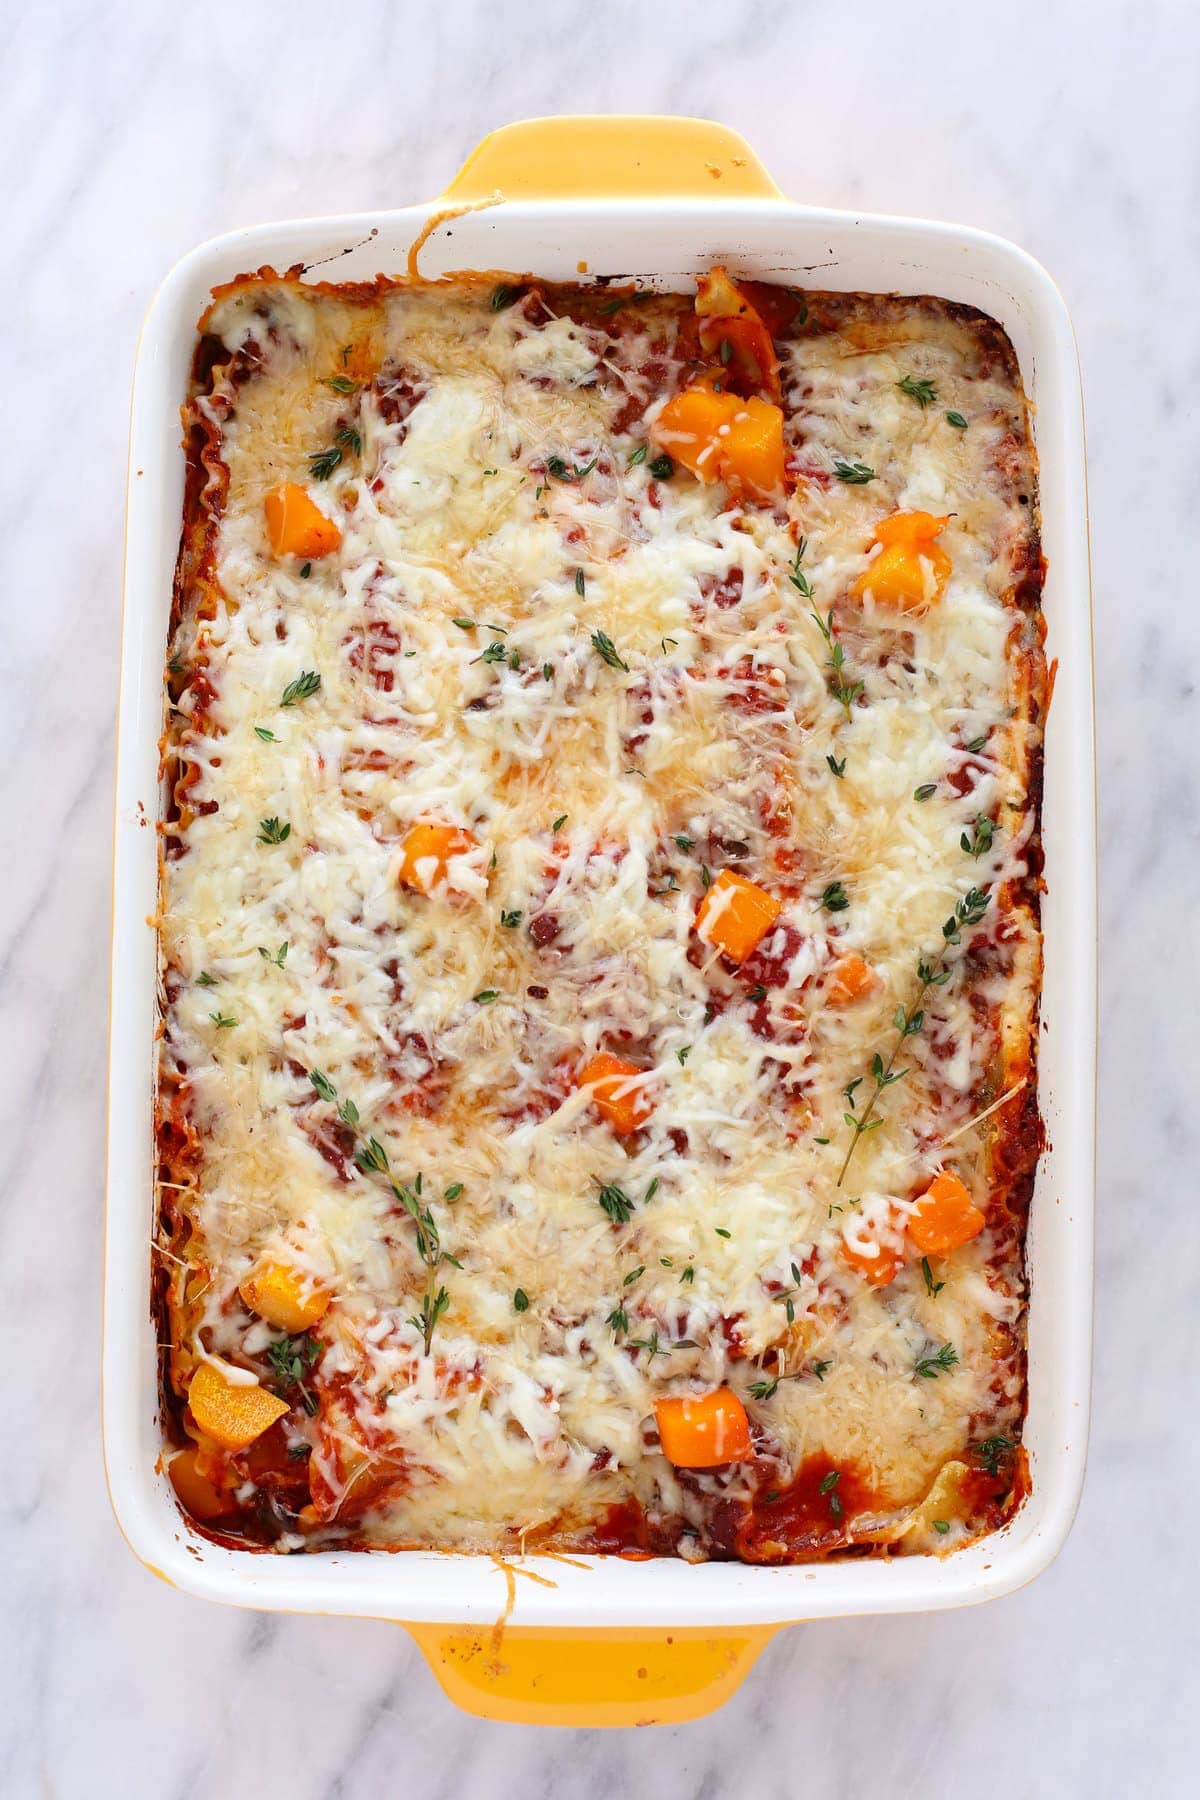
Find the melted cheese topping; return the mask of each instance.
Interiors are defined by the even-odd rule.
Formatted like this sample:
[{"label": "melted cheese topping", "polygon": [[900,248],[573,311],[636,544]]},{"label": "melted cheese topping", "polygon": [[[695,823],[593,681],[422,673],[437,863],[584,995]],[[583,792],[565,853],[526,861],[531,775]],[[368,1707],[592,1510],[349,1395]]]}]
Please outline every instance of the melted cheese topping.
[{"label": "melted cheese topping", "polygon": [[[816,1454],[857,1469],[872,1493],[871,1523],[904,1515],[971,1441],[1016,1428],[1022,1400],[1020,1254],[990,1190],[995,1128],[970,1123],[1002,1090],[1005,1044],[1028,1044],[1036,1000],[1039,936],[1022,894],[1033,825],[1025,783],[1038,736],[1020,676],[1031,628],[1013,598],[1013,566],[1031,531],[1032,471],[1020,392],[965,325],[909,302],[873,302],[831,329],[780,342],[796,486],[785,507],[742,506],[723,485],[651,474],[646,425],[683,379],[676,300],[567,315],[535,293],[498,312],[481,289],[390,289],[373,298],[250,282],[217,302],[206,325],[224,347],[200,409],[215,428],[230,484],[216,533],[211,606],[182,606],[172,651],[209,686],[185,685],[169,733],[194,775],[166,871],[162,928],[167,996],[163,1058],[201,1145],[185,1263],[200,1271],[176,1317],[183,1359],[214,1355],[273,1380],[267,1352],[281,1334],[246,1310],[238,1286],[266,1260],[284,1261],[333,1300],[315,1332],[305,1393],[285,1432],[309,1467],[316,1514],[283,1548],[349,1535],[390,1544],[579,1543],[631,1499],[691,1556],[715,1548],[713,1504],[782,1488]],[[941,601],[908,617],[846,591],[869,565],[873,524],[897,507],[945,513],[953,572]],[[685,1477],[658,1450],[654,1398],[727,1384],[745,1398],[759,1453],[756,1463]],[[695,936],[695,912],[711,874],[729,864],[784,903],[779,920],[740,971]],[[939,1168],[956,1169],[991,1222],[982,1235],[925,1270],[905,1241],[904,1219]],[[865,1115],[875,1053],[886,1061],[956,903],[977,887],[991,906],[947,961],[842,1181],[850,1107]],[[270,553],[262,498],[282,480],[302,482],[342,530],[339,550],[309,565]],[[618,1138],[573,1075],[601,1050],[635,1063],[652,1109],[643,1130]],[[430,818],[474,837],[430,894],[398,882],[404,833]],[[850,1004],[830,1003],[830,971],[851,950],[875,971],[875,989]],[[449,1261],[430,1277],[409,1205],[418,1179]],[[894,1283],[873,1289],[845,1256],[884,1247],[906,1259]],[[937,404],[925,410],[896,385],[914,372],[936,382]],[[832,475],[837,459],[865,462],[875,478],[854,486]],[[831,611],[844,660],[836,679],[819,622]],[[447,1293],[426,1354],[422,1297]],[[354,1150],[376,1139],[388,1170],[356,1168]],[[310,670],[320,687],[284,705],[287,687]],[[332,446],[342,458],[323,480],[308,459]],[[613,1186],[628,1203],[620,1220],[600,1200]],[[1004,474],[1015,428],[1021,476]]]}]

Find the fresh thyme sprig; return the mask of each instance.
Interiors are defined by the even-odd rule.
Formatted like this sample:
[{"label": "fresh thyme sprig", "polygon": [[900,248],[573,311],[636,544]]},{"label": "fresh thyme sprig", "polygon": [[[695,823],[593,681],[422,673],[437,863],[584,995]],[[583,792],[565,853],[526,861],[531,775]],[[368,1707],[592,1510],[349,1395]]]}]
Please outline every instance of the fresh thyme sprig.
[{"label": "fresh thyme sprig", "polygon": [[669,1339],[664,1343],[660,1342],[657,1327],[644,1339],[626,1338],[626,1348],[630,1350],[645,1350],[648,1354],[648,1361],[652,1367],[654,1356],[667,1355],[676,1350],[696,1349],[701,1347],[695,1340],[683,1338],[679,1339]]},{"label": "fresh thyme sprig", "polygon": [[795,557],[789,573],[789,580],[803,598],[811,601],[814,597],[814,591],[808,578],[801,567],[807,548],[807,538],[802,535],[798,538]]},{"label": "fresh thyme sprig", "polygon": [[790,1266],[790,1272],[792,1276],[794,1285],[781,1291],[773,1296],[774,1302],[785,1305],[785,1315],[789,1326],[795,1322],[795,1307],[794,1296],[801,1291],[802,1283],[802,1275],[796,1263],[792,1262]]},{"label": "fresh thyme sprig", "polygon": [[321,687],[321,676],[317,671],[306,670],[284,687],[279,704],[285,708],[291,707],[316,693]]},{"label": "fresh thyme sprig", "polygon": [[556,480],[568,484],[577,483],[596,468],[600,456],[595,456],[585,465],[568,464],[561,456],[553,455],[546,459],[546,472]]},{"label": "fresh thyme sprig", "polygon": [[957,903],[953,912],[942,925],[942,949],[932,962],[921,956],[917,965],[918,988],[911,1004],[897,1008],[892,1020],[897,1034],[886,1064],[878,1051],[872,1057],[871,1070],[874,1085],[865,1109],[859,1114],[854,1091],[864,1078],[858,1076],[845,1091],[849,1109],[843,1115],[852,1135],[836,1184],[841,1187],[851,1159],[862,1137],[884,1123],[876,1111],[877,1102],[885,1088],[900,1080],[908,1071],[894,1067],[904,1041],[920,1033],[924,1023],[923,1000],[929,988],[944,986],[952,974],[947,962],[950,950],[961,943],[962,926],[975,926],[981,921],[990,903],[990,895],[972,887]]},{"label": "fresh thyme sprig", "polygon": [[995,824],[987,815],[977,815],[971,830],[962,832],[960,843],[964,852],[977,859],[991,849],[995,831]]},{"label": "fresh thyme sprig", "polygon": [[915,1365],[915,1373],[925,1379],[936,1379],[941,1373],[950,1371],[958,1362],[957,1352],[951,1343],[945,1341],[937,1350],[917,1361]]},{"label": "fresh thyme sprig", "polygon": [[609,636],[600,629],[591,634],[591,645],[603,661],[612,667],[629,673],[629,665],[623,660]]},{"label": "fresh thyme sprig", "polygon": [[830,1516],[835,1520],[841,1518],[844,1509],[841,1499],[836,1490],[840,1481],[841,1471],[834,1468],[825,1475],[819,1485],[818,1494],[828,1497]]},{"label": "fresh thyme sprig", "polygon": [[1000,1465],[1014,1448],[1013,1440],[1005,1435],[999,1434],[980,1441],[972,1447],[972,1453],[988,1475],[994,1477],[999,1474]]},{"label": "fresh thyme sprig", "polygon": [[284,1389],[295,1387],[299,1394],[306,1413],[314,1417],[318,1410],[318,1403],[305,1384],[305,1379],[322,1348],[322,1344],[307,1333],[296,1336],[288,1336],[275,1340],[267,1347],[266,1356],[276,1383]]},{"label": "fresh thyme sprig", "polygon": [[602,1183],[598,1177],[593,1177],[599,1189],[597,1200],[602,1209],[614,1223],[627,1223],[632,1217],[635,1204],[616,1183]]},{"label": "fresh thyme sprig", "polygon": [[774,1395],[783,1381],[801,1379],[805,1371],[794,1371],[787,1373],[783,1373],[751,1383],[747,1391],[751,1398],[761,1401],[769,1399]]},{"label": "fresh thyme sprig", "polygon": [[897,385],[900,390],[918,403],[922,411],[936,400],[936,388],[933,380],[915,378],[910,375],[902,379]]},{"label": "fresh thyme sprig", "polygon": [[341,429],[335,434],[335,440],[332,446],[309,455],[310,470],[314,479],[321,480],[328,479],[342,462],[345,452],[361,455],[362,445],[361,435],[357,429],[348,426]]},{"label": "fresh thyme sprig", "polygon": [[[311,1070],[308,1078],[320,1099],[336,1107],[338,1119],[356,1138],[354,1161],[361,1174],[382,1176],[396,1201],[414,1223],[416,1252],[428,1272],[426,1287],[418,1313],[407,1321],[423,1334],[425,1354],[429,1356],[436,1323],[449,1307],[449,1296],[445,1288],[437,1282],[437,1273],[444,1263],[461,1268],[459,1260],[442,1247],[439,1228],[424,1193],[422,1173],[418,1173],[411,1183],[400,1183],[392,1174],[386,1149],[376,1137],[362,1131],[359,1109],[349,1096],[339,1101],[335,1086],[321,1070]],[[445,1198],[455,1198],[463,1191],[460,1183],[447,1188]]]},{"label": "fresh thyme sprig", "polygon": [[827,665],[830,671],[829,682],[830,691],[835,699],[842,705],[849,722],[853,701],[864,691],[864,684],[861,680],[850,683],[845,681],[844,650],[835,633],[832,608],[824,620],[815,612],[811,615],[820,630],[830,652]]}]

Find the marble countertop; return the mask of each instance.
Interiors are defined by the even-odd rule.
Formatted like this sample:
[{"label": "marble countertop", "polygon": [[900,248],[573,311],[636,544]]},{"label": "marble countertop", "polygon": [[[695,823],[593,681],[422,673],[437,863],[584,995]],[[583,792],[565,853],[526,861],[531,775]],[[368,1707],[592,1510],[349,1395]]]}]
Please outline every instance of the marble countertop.
[{"label": "marble countertop", "polygon": [[[761,1793],[1017,1796],[1195,1792],[1193,1733],[1200,1591],[1194,1553],[1173,1543],[1200,1481],[1191,1360],[1199,1231],[1196,1019],[1200,1006],[1197,744],[1196,470],[1200,463],[1199,12],[1186,0],[1013,3],[1006,42],[995,9],[731,0],[717,7],[528,0],[518,9],[446,0],[430,9],[361,0],[351,16],[324,5],[47,4],[4,13],[5,354],[0,611],[0,776],[15,858],[0,889],[2,1401],[8,1447],[0,1503],[4,1572],[0,1788],[8,1796],[374,1796],[601,1796],[650,1791],[660,1800]],[[187,1598],[152,1580],[122,1545],[105,1498],[98,1432],[98,1346],[111,795],[128,386],[138,324],[161,273],[200,238],[272,217],[388,206],[435,192],[483,132],[514,117],[563,111],[679,111],[722,118],[745,131],[786,192],[816,202],[961,220],[1013,237],[1046,264],[1062,286],[1079,330],[1088,404],[1097,635],[1104,915],[1096,1396],[1090,1469],[1077,1526],[1056,1564],[1027,1591],[975,1611],[800,1626],[781,1634],[725,1711],[692,1725],[638,1733],[550,1732],[480,1723],[450,1709],[406,1634],[384,1623],[238,1613]]]}]

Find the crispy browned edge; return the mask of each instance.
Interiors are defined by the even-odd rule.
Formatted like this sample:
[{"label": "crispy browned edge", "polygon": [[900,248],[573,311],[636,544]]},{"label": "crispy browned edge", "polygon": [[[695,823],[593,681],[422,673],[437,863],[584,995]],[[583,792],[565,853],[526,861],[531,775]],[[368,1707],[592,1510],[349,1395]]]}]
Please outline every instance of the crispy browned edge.
[{"label": "crispy browned edge", "polygon": [[[1023,413],[1023,430],[1012,447],[1020,452],[1017,486],[1028,489],[1029,527],[1004,600],[1018,611],[1009,658],[1013,719],[1032,728],[1017,772],[1023,775],[1024,806],[1004,809],[1002,824],[1010,831],[1033,813],[1024,877],[1004,884],[1000,910],[1025,917],[1036,963],[1029,1020],[1010,1020],[986,1104],[1024,1082],[1015,1104],[1000,1108],[990,1129],[991,1193],[1007,1214],[1010,1233],[997,1241],[993,1264],[1023,1267],[1027,1218],[1045,1135],[1038,1102],[1037,1073],[1041,979],[1041,895],[1044,890],[1041,826],[1044,726],[1053,685],[1044,654],[1045,622],[1040,606],[1045,573],[1038,501],[1038,465],[1019,366],[1008,333],[985,312],[935,296],[805,291],[813,329],[836,329],[850,310],[915,307],[931,319],[944,318],[973,332],[981,352],[1002,365]],[[192,1228],[184,1196],[197,1185],[203,1148],[174,1079],[160,1067],[156,1073],[155,1125],[158,1160],[155,1249],[150,1295],[160,1359],[159,1385],[164,1444],[189,1442],[183,1414],[189,1363],[184,1348],[189,1301],[180,1269]],[[298,265],[281,273],[267,266],[217,286],[201,319],[188,396],[181,408],[185,477],[181,530],[168,628],[168,645],[185,617],[201,625],[216,612],[215,555],[230,475],[220,455],[221,431],[195,404],[210,389],[216,362],[204,328],[216,302],[245,286],[302,282],[305,270]],[[166,862],[194,815],[187,795],[198,777],[172,704],[188,684],[194,691],[193,730],[207,733],[210,692],[203,664],[184,672],[167,665],[167,717],[160,741],[159,909],[164,907]],[[381,275],[365,283],[302,283],[311,291],[365,304],[405,286],[535,284],[532,275],[470,271],[450,275],[437,283]],[[1010,1521],[1032,1490],[1028,1454],[1018,1442],[1007,1495],[976,1537]],[[1022,1424],[1027,1406],[1025,1296],[1019,1320],[1009,1331],[1009,1362],[1020,1374]],[[189,1526],[214,1542],[254,1553],[270,1547],[195,1520],[180,1508]],[[824,1552],[818,1560],[890,1553],[892,1544],[859,1540]],[[559,294],[619,291],[602,283],[553,284]],[[166,1005],[164,971],[160,971],[158,1040],[163,1036]],[[363,1539],[338,1540],[340,1550],[364,1548]]]}]

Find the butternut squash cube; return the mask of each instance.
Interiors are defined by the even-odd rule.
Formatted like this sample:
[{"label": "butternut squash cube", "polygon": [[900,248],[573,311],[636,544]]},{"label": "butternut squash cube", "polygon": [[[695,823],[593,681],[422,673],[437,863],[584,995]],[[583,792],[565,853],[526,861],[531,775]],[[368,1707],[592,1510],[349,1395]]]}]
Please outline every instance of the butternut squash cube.
[{"label": "butternut squash cube", "polygon": [[427,895],[432,894],[446,882],[449,862],[452,857],[463,854],[475,847],[477,839],[463,829],[432,820],[421,820],[411,827],[404,838],[398,878],[401,884]]},{"label": "butternut squash cube", "polygon": [[873,541],[882,546],[880,553],[851,585],[850,594],[859,599],[869,590],[877,604],[892,605],[904,612],[921,611],[941,598],[952,570],[951,558],[935,541],[950,519],[918,511],[898,512],[876,523]]},{"label": "butternut squash cube", "polygon": [[743,403],[736,395],[716,389],[706,380],[683,389],[669,400],[659,414],[653,427],[654,440],[675,460],[705,482],[715,481],[722,476],[720,445],[721,434],[742,408]]},{"label": "butternut squash cube", "polygon": [[248,1308],[277,1329],[293,1334],[305,1332],[323,1317],[330,1304],[330,1294],[322,1288],[308,1281],[293,1267],[269,1260],[262,1263],[239,1287],[239,1293]]},{"label": "butternut squash cube", "polygon": [[290,554],[305,559],[319,558],[334,552],[341,543],[341,531],[337,524],[321,511],[305,489],[293,483],[286,483],[266,494],[264,508],[268,534],[273,552],[278,556]]},{"label": "butternut squash cube", "polygon": [[188,1391],[188,1405],[198,1429],[222,1448],[233,1451],[245,1448],[290,1410],[287,1404],[256,1382],[251,1384],[229,1379],[213,1363],[203,1362],[197,1367]]},{"label": "butternut squash cube", "polygon": [[722,461],[726,479],[755,497],[764,500],[779,492],[784,485],[785,467],[782,410],[777,406],[752,395],[731,421],[722,442]]},{"label": "butternut squash cube", "polygon": [[942,1171],[933,1180],[907,1222],[908,1237],[922,1254],[944,1256],[979,1234],[986,1224],[985,1214],[974,1204],[960,1176],[950,1171]]},{"label": "butternut squash cube", "polygon": [[848,953],[839,959],[832,969],[825,991],[826,1004],[836,1008],[844,1007],[863,997],[878,985],[878,978],[874,970],[863,958],[854,953]]},{"label": "butternut squash cube", "polygon": [[655,1400],[655,1411],[661,1445],[665,1456],[674,1466],[693,1469],[711,1468],[748,1459],[753,1453],[747,1414],[741,1400],[726,1386],[709,1393],[695,1396],[667,1396]]},{"label": "butternut squash cube", "polygon": [[753,951],[780,915],[782,904],[761,887],[732,870],[724,869],[716,877],[704,895],[696,915],[695,928],[701,940],[718,948],[735,963],[743,962]]},{"label": "butternut squash cube", "polygon": [[653,1104],[643,1085],[631,1088],[627,1085],[645,1072],[636,1065],[609,1052],[602,1052],[590,1059],[579,1071],[576,1080],[577,1087],[591,1087],[591,1100],[597,1111],[617,1135],[628,1135],[641,1127],[651,1115]]},{"label": "butternut squash cube", "polygon": [[167,1473],[177,1496],[186,1511],[194,1518],[203,1522],[227,1515],[237,1510],[237,1502],[232,1491],[219,1487],[200,1471],[197,1462],[197,1451],[193,1446],[182,1450],[170,1460]]}]

